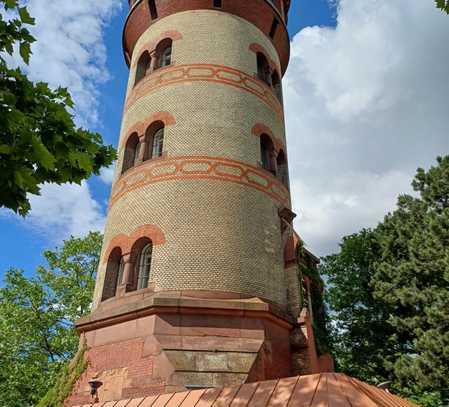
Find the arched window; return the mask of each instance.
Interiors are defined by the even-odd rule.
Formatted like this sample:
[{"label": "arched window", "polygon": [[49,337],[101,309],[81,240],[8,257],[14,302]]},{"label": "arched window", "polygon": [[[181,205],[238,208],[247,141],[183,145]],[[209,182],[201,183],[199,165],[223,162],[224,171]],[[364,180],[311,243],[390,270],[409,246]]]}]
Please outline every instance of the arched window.
[{"label": "arched window", "polygon": [[116,295],[117,288],[121,281],[123,274],[123,263],[121,249],[116,247],[111,253],[108,260],[102,294],[102,302],[113,297]]},{"label": "arched window", "polygon": [[287,163],[285,154],[283,150],[280,150],[280,151],[277,157],[277,174],[278,178],[284,185],[288,187],[288,176]]},{"label": "arched window", "polygon": [[155,133],[153,137],[152,150],[152,158],[154,158],[161,157],[163,152],[164,132],[164,128],[162,127]]},{"label": "arched window", "polygon": [[131,256],[130,261],[132,265],[132,272],[127,287],[127,291],[134,291],[138,289],[143,289],[148,287],[150,279],[151,269],[151,265],[153,246],[151,239],[144,237],[137,240],[134,244],[131,250]]},{"label": "arched window", "polygon": [[147,129],[146,136],[146,151],[144,155],[144,160],[147,160],[155,158],[161,157],[163,152],[164,138],[164,123],[160,121],[154,123]]},{"label": "arched window", "polygon": [[149,280],[150,276],[152,255],[153,246],[151,242],[144,246],[140,253],[138,261],[138,270],[137,277],[138,275],[137,284],[137,289],[143,289],[148,287]]},{"label": "arched window", "polygon": [[269,86],[271,86],[271,69],[267,59],[263,53],[259,52],[257,54],[257,71],[258,79],[259,79],[264,82]]},{"label": "arched window", "polygon": [[262,168],[276,175],[276,170],[274,158],[274,147],[270,137],[265,134],[261,134],[260,138],[261,160]]},{"label": "arched window", "polygon": [[278,100],[282,102],[282,87],[280,79],[278,74],[276,70],[275,70],[272,75],[271,79],[273,88]]},{"label": "arched window", "polygon": [[138,159],[139,151],[139,138],[137,133],[133,133],[128,139],[125,148],[122,170],[122,174],[128,170],[136,165]]},{"label": "arched window", "polygon": [[163,40],[157,45],[156,49],[157,63],[156,68],[162,68],[170,65],[171,63],[172,51],[172,40],[169,38]]},{"label": "arched window", "polygon": [[118,277],[117,282],[118,283],[117,285],[123,284],[124,268],[125,264],[123,258],[123,256],[120,261]]},{"label": "arched window", "polygon": [[148,51],[145,51],[140,57],[137,64],[135,81],[134,86],[138,83],[149,73],[151,64],[151,57]]}]

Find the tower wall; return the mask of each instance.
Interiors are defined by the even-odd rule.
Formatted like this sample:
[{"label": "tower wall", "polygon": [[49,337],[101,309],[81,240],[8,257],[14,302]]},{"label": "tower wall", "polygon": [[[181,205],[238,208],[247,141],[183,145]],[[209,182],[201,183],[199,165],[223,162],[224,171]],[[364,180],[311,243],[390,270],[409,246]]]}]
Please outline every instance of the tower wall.
[{"label": "tower wall", "polygon": [[[153,24],[137,41],[133,55],[115,177],[104,241],[102,266],[99,270],[94,305],[100,304],[107,259],[117,235],[130,235],[141,226],[150,225],[157,227],[164,234],[164,243],[154,247],[150,280],[155,291],[185,290],[205,290],[226,292],[246,296],[258,296],[282,305],[286,304],[283,250],[278,209],[291,206],[288,189],[274,176],[261,168],[260,132],[269,132],[278,149],[286,150],[282,106],[271,89],[257,78],[256,50],[264,50],[275,70],[280,71],[280,62],[273,44],[257,27],[242,18],[219,11],[199,10],[173,14]],[[126,140],[136,129],[140,136],[156,117],[166,121],[163,157],[145,162],[121,174]],[[141,54],[167,35],[173,36],[172,64],[149,75],[138,84],[134,84],[137,62]]]}]

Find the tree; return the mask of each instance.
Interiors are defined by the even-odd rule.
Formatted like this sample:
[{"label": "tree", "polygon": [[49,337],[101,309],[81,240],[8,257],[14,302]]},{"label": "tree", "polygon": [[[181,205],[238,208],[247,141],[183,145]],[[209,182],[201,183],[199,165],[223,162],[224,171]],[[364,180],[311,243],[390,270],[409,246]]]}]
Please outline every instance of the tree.
[{"label": "tree", "polygon": [[111,164],[115,158],[115,150],[110,146],[104,146],[100,135],[77,127],[69,110],[75,106],[67,89],[60,88],[53,90],[44,82],[32,83],[19,68],[11,69],[2,55],[6,52],[12,55],[16,45],[24,62],[28,63],[31,53],[31,45],[35,40],[26,27],[35,23],[25,7],[19,7],[19,0],[0,0],[0,7],[16,17],[6,21],[0,12],[0,191],[0,207],[4,206],[26,216],[30,209],[30,205],[27,194],[39,194],[41,183],[55,183],[60,184],[70,182],[79,183],[94,174],[98,174],[100,169]]},{"label": "tree", "polygon": [[34,277],[27,279],[23,271],[15,269],[9,270],[6,274],[4,287],[0,289],[0,327],[2,334],[0,338],[0,401],[1,407],[23,407],[35,405],[53,384],[62,366],[72,358],[78,348],[79,339],[74,329],[75,320],[89,312],[97,266],[99,261],[102,237],[99,233],[90,233],[86,238],[72,238],[66,241],[61,249],[43,252],[48,266],[38,268]]},{"label": "tree", "polygon": [[436,4],[438,8],[444,11],[448,14],[449,14],[449,0],[435,0]]},{"label": "tree", "polygon": [[438,158],[436,166],[427,171],[419,168],[412,185],[418,196],[403,195],[399,197],[397,210],[390,214],[373,230],[364,230],[357,234],[344,238],[339,253],[325,258],[320,271],[327,279],[329,286],[327,296],[332,318],[334,352],[339,368],[350,374],[375,384],[381,381],[391,381],[393,389],[425,406],[433,407],[443,405],[443,400],[449,400],[449,156]]},{"label": "tree", "polygon": [[372,281],[376,297],[394,308],[388,322],[398,334],[403,334],[410,338],[406,351],[398,355],[392,366],[396,376],[402,384],[415,383],[424,391],[439,391],[444,399],[449,400],[449,156],[438,158],[438,165],[427,172],[420,168],[412,184],[419,197],[405,196],[399,197],[398,208],[394,213],[388,215],[378,229],[378,237],[382,250],[382,254]]},{"label": "tree", "polygon": [[399,345],[389,340],[394,330],[389,326],[385,324],[390,312],[390,308],[375,298],[371,282],[373,276],[375,272],[375,261],[380,257],[380,248],[373,230],[363,230],[358,233],[344,238],[340,248],[340,254],[324,257],[320,272],[326,279],[328,287],[325,294],[327,303],[330,305],[332,318],[332,336],[333,352],[339,369],[350,375],[355,376],[363,380],[378,384],[387,380],[389,373],[383,363],[385,355],[391,355]]}]

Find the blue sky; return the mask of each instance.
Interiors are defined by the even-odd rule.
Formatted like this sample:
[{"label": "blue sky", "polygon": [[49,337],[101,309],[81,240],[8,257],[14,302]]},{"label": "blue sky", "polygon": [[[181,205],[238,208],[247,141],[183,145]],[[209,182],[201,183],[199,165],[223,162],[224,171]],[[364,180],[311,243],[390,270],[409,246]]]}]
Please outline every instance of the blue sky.
[{"label": "blue sky", "polygon": [[[289,23],[292,52],[291,62],[283,82],[292,198],[297,217],[295,227],[311,250],[320,255],[336,252],[341,237],[374,225],[389,211],[394,209],[397,195],[410,191],[410,182],[418,166],[429,167],[438,155],[449,153],[448,81],[449,49],[442,38],[449,38],[449,18],[436,10],[432,0],[409,0],[405,9],[402,0],[331,0],[338,8],[329,6],[329,0],[293,0]],[[102,134],[106,143],[116,144],[118,140],[128,71],[123,59],[121,44],[122,27],[127,11],[126,1],[114,0],[68,2],[57,0],[28,0],[31,12],[37,19],[35,34],[37,41],[29,71],[32,78],[69,87],[77,103],[77,120]],[[78,234],[103,225],[110,185],[106,177],[93,177],[85,186],[48,189],[34,202],[31,217],[22,219],[0,210],[0,273],[14,266],[32,273],[36,266],[43,263],[41,252],[59,245],[71,232]]]}]

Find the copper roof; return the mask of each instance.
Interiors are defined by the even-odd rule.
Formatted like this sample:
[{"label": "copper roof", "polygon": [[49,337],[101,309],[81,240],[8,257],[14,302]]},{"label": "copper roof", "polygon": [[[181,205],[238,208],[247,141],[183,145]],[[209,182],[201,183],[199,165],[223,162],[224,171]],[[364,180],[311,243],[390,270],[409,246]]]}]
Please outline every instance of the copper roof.
[{"label": "copper roof", "polygon": [[324,373],[320,374],[246,384],[232,388],[194,390],[148,397],[84,405],[79,407],[214,407],[288,407],[292,406],[307,407],[417,407],[414,404],[393,395],[385,391],[361,382],[342,374]]}]

